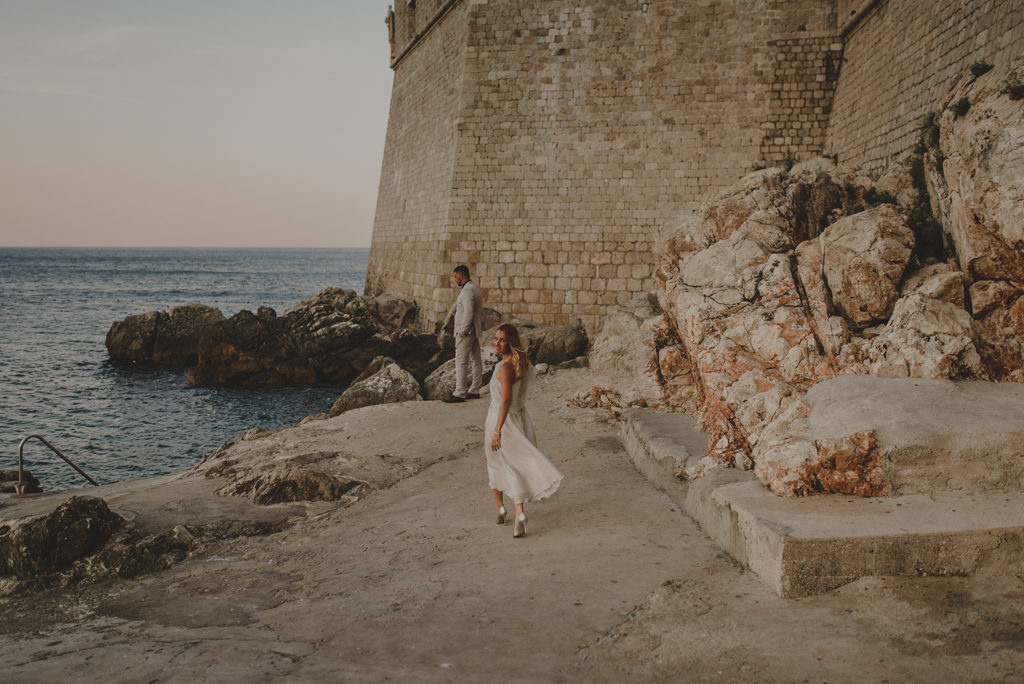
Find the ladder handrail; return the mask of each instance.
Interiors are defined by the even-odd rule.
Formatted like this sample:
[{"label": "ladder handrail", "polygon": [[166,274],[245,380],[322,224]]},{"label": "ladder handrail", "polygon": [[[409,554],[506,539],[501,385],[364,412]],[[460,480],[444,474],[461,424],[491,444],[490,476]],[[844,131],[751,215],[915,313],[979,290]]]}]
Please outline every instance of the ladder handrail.
[{"label": "ladder handrail", "polygon": [[17,490],[20,495],[24,492],[23,465],[23,450],[25,443],[32,439],[37,439],[45,445],[76,470],[80,474],[94,486],[99,486],[99,484],[41,435],[33,434],[23,439],[19,445],[18,456],[18,481]]}]

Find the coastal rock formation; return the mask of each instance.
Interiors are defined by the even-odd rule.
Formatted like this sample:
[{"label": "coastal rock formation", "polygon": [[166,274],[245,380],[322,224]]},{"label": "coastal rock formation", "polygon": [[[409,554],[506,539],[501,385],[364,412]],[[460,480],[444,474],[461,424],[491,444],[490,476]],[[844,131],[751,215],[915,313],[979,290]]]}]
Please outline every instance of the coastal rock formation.
[{"label": "coastal rock formation", "polygon": [[106,337],[106,346],[111,359],[127,361],[148,361],[173,366],[194,364],[197,358],[199,340],[202,334],[213,326],[225,320],[223,315],[218,309],[200,304],[193,304],[174,308],[169,312],[156,311],[130,316],[112,325]]},{"label": "coastal rock formation", "polygon": [[192,386],[311,384],[344,384],[362,371],[376,356],[389,355],[420,380],[437,366],[439,348],[434,336],[415,333],[409,327],[417,316],[416,304],[390,296],[365,297],[348,290],[328,289],[278,315],[273,309],[261,306],[255,314],[245,310],[226,320],[219,310],[199,304],[176,308],[169,312],[151,312],[126,318],[112,325],[107,337],[107,348],[112,359],[132,361],[150,361],[167,365],[194,365],[188,379]]},{"label": "coastal rock formation", "polygon": [[124,519],[110,511],[105,501],[99,498],[78,496],[70,498],[51,513],[15,521],[4,521],[0,526],[0,575],[22,580],[27,580],[65,570],[78,560],[93,553],[107,541],[114,531],[125,524]]},{"label": "coastal rock formation", "polygon": [[[523,343],[527,348],[527,354],[532,364],[545,363],[555,365],[574,359],[587,352],[589,342],[586,334],[581,326],[563,325],[536,325],[526,322],[516,323]],[[488,345],[493,338],[495,331],[490,329],[485,332],[483,342]]]},{"label": "coastal rock formation", "polygon": [[377,357],[366,370],[373,371],[369,375],[365,372],[351,384],[332,406],[330,412],[330,416],[336,416],[346,411],[371,405],[418,400],[422,400],[419,383],[414,376],[404,370],[393,360],[387,357]]},{"label": "coastal rock formation", "polygon": [[[784,495],[830,492],[869,496],[886,494],[894,484],[886,476],[886,450],[873,432],[855,430],[818,439],[811,431],[807,391],[824,380],[851,374],[934,379],[1014,379],[1024,372],[1024,357],[1017,346],[1014,293],[1024,292],[1012,269],[999,271],[1001,280],[979,280],[970,267],[961,270],[956,239],[948,261],[924,256],[946,248],[929,234],[920,194],[908,192],[913,172],[896,168],[878,185],[819,158],[796,166],[790,171],[770,169],[749,174],[736,188],[705,204],[698,216],[681,220],[679,232],[669,240],[658,266],[660,311],[639,301],[630,310],[610,315],[590,357],[599,386],[579,401],[596,405],[644,405],[693,412],[710,439],[707,455],[678,474],[691,479],[723,466],[751,470],[772,491]],[[1024,150],[1024,135],[1017,134],[1009,156]],[[1015,341],[997,348],[992,330]],[[994,313],[998,322],[985,331],[985,316]],[[912,207],[896,204],[900,197]]]},{"label": "coastal rock formation", "polygon": [[362,498],[356,495],[360,489],[369,489],[369,484],[361,480],[343,477],[314,470],[291,469],[266,471],[252,470],[245,476],[235,479],[229,487],[223,488],[217,493],[245,496],[254,503],[262,505],[300,501],[335,501],[347,498],[352,501]]},{"label": "coastal rock formation", "polygon": [[115,577],[125,578],[166,569],[205,549],[210,543],[236,537],[268,534],[283,528],[285,520],[243,519],[223,519],[206,522],[192,522],[143,531],[135,524],[114,513],[102,497],[70,497],[50,512],[14,520],[0,520],[0,596],[24,595],[31,592],[81,585]]},{"label": "coastal rock formation", "polygon": [[[17,470],[0,470],[0,493],[16,493],[16,486],[19,480],[19,475]],[[23,472],[23,480],[25,487],[24,494],[37,493],[42,491],[38,479],[27,470]]]},{"label": "coastal rock formation", "polygon": [[435,337],[392,326],[406,322],[412,315],[412,305],[392,297],[362,297],[350,290],[329,289],[286,310],[282,316],[271,315],[259,316],[243,311],[209,330],[200,340],[198,361],[188,378],[192,386],[229,385],[342,384],[357,376],[376,356],[389,355],[414,373],[424,377],[434,367],[438,349]]}]

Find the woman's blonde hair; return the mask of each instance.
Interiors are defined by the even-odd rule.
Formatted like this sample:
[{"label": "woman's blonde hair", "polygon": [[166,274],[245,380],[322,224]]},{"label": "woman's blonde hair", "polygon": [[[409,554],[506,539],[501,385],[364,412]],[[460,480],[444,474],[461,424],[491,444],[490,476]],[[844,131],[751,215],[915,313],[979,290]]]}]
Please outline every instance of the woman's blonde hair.
[{"label": "woman's blonde hair", "polygon": [[499,326],[498,331],[504,332],[512,357],[512,365],[515,379],[521,378],[528,362],[526,354],[526,350],[522,343],[518,330],[514,325],[506,323]]}]

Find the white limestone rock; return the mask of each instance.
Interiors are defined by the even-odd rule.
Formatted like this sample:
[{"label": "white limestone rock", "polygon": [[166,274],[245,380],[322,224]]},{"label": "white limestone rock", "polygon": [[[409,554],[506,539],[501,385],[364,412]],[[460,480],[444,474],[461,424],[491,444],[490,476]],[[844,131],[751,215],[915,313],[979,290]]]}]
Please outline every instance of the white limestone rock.
[{"label": "white limestone rock", "polygon": [[383,365],[376,373],[351,385],[331,407],[330,416],[336,416],[353,409],[380,404],[422,400],[419,384],[413,376],[395,363],[391,362]]},{"label": "white limestone rock", "polygon": [[914,245],[914,236],[907,223],[905,215],[892,205],[882,205],[873,209],[842,218],[830,226],[821,236],[824,276],[837,310],[855,327],[863,327],[888,318],[899,295],[899,286],[911,258]]}]

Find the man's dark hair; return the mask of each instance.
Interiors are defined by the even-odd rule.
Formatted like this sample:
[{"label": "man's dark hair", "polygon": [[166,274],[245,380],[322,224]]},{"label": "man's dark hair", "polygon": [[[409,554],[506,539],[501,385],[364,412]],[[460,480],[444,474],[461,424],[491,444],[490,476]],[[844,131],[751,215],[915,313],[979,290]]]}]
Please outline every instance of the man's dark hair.
[{"label": "man's dark hair", "polygon": [[458,273],[464,277],[468,279],[470,278],[470,273],[468,267],[464,265],[460,265],[455,267],[453,271],[454,273]]}]

